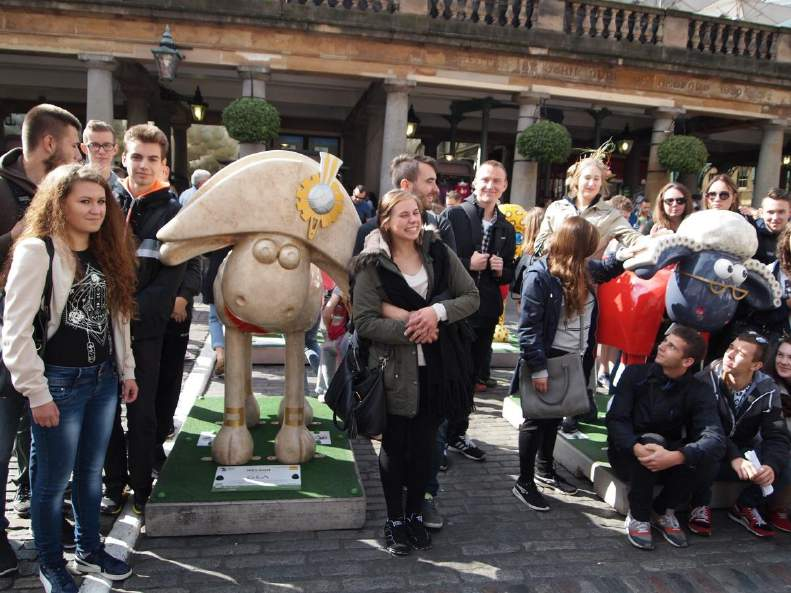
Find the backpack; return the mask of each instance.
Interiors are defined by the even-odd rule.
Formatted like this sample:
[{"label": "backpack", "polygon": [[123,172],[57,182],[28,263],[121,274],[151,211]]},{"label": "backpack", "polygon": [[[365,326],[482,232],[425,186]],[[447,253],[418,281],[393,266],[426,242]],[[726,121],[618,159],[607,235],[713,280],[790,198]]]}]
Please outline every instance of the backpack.
[{"label": "backpack", "polygon": [[[33,322],[33,339],[38,355],[43,358],[47,339],[47,326],[50,320],[50,304],[53,284],[52,275],[52,266],[54,255],[54,246],[51,237],[44,237],[43,240],[45,244],[49,258],[49,263],[44,290],[42,295],[40,308]],[[15,396],[22,397],[13,386],[10,373],[2,359],[2,345],[0,342],[0,398],[6,398]],[[0,333],[1,335],[4,313],[6,292],[4,288],[0,290]]]}]

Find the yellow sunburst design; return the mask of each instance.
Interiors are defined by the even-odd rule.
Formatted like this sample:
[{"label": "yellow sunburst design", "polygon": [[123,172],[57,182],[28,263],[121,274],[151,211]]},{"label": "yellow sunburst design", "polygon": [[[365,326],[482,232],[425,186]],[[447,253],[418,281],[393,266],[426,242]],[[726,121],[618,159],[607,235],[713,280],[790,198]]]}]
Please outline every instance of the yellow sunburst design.
[{"label": "yellow sunburst design", "polygon": [[344,209],[344,194],[343,189],[336,177],[342,161],[333,155],[322,152],[320,163],[320,172],[309,177],[302,182],[297,192],[296,206],[303,220],[308,223],[307,237],[310,241],[316,236],[319,227],[326,228],[336,220]]}]

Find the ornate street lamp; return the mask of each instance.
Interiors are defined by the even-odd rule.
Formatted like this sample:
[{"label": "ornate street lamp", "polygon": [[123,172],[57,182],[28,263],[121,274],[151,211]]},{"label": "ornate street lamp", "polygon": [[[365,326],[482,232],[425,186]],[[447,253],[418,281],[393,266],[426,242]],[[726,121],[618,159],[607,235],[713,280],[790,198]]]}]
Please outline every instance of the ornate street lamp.
[{"label": "ornate street lamp", "polygon": [[193,97],[189,102],[193,119],[197,123],[203,122],[209,105],[203,99],[199,86],[197,86]]},{"label": "ornate street lamp", "polygon": [[791,154],[789,154],[783,156],[782,163],[785,166],[791,166]]},{"label": "ornate street lamp", "polygon": [[171,33],[169,25],[167,25],[161,39],[158,47],[152,49],[151,51],[154,56],[157,66],[160,80],[165,81],[172,81],[176,76],[176,72],[179,62],[185,57],[178,51]]},{"label": "ornate street lamp", "polygon": [[414,106],[410,106],[408,113],[408,116],[406,134],[407,138],[412,138],[416,135],[420,121],[414,110]]},{"label": "ornate street lamp", "polygon": [[625,156],[629,154],[633,147],[634,143],[634,139],[630,137],[629,127],[627,123],[620,139],[616,141],[616,149],[618,153]]}]

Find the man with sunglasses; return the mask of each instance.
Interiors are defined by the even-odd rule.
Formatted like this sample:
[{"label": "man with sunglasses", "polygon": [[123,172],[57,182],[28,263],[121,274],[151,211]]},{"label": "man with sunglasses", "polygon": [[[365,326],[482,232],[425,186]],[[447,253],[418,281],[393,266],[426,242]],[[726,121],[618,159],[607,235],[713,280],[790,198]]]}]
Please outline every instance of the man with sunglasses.
[{"label": "man with sunglasses", "polygon": [[120,201],[126,195],[120,180],[112,169],[114,160],[118,152],[118,147],[115,130],[109,123],[99,120],[88,120],[83,133],[82,151],[87,155],[87,160],[90,165],[98,169],[108,182],[115,198]]},{"label": "man with sunglasses", "polygon": [[[758,537],[774,536],[774,528],[791,533],[791,525],[778,497],[768,499],[769,522],[765,521],[759,509],[763,498],[762,487],[772,486],[779,494],[791,481],[791,461],[789,457],[789,437],[782,414],[779,391],[773,379],[761,371],[769,344],[767,338],[751,330],[740,334],[731,342],[722,359],[714,362],[698,374],[698,378],[708,383],[713,390],[726,439],[726,456],[716,463],[703,465],[698,468],[691,502],[692,506],[688,524],[690,531],[699,535],[707,536],[711,534],[711,487],[714,480],[748,482],[727,516]],[[744,455],[750,449],[755,452],[761,466],[755,467]]]}]

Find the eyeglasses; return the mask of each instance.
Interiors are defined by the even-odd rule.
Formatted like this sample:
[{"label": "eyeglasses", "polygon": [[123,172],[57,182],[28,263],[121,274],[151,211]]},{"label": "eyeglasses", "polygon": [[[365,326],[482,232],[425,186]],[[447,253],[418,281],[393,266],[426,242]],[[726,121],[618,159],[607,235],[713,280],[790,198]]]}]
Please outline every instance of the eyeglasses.
[{"label": "eyeglasses", "polygon": [[687,272],[680,272],[684,275],[695,279],[708,285],[710,291],[716,296],[722,295],[726,290],[730,290],[733,298],[737,301],[743,300],[745,298],[749,295],[749,291],[745,289],[735,286],[726,284]]},{"label": "eyeglasses", "polygon": [[678,198],[664,198],[663,200],[664,204],[669,205],[675,204],[678,205],[684,205],[686,202],[686,198],[682,197]]},{"label": "eyeglasses", "polygon": [[731,193],[724,191],[719,193],[715,192],[707,192],[706,197],[712,200],[715,199],[723,200],[723,201],[731,198]]},{"label": "eyeglasses", "polygon": [[98,152],[101,150],[107,152],[113,149],[117,145],[114,143],[100,143],[93,142],[86,144],[92,152]]}]

